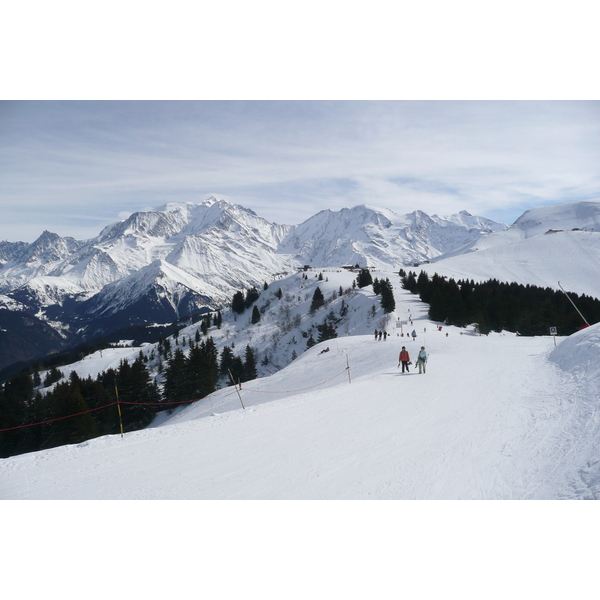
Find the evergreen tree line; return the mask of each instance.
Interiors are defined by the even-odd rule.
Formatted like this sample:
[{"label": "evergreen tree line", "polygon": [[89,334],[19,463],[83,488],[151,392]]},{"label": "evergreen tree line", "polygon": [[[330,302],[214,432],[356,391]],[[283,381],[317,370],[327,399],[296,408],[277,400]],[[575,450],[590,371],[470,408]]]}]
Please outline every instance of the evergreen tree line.
[{"label": "evergreen tree line", "polygon": [[377,278],[373,279],[369,269],[362,268],[356,278],[356,285],[360,288],[362,288],[372,284],[374,293],[381,296],[380,302],[385,314],[394,312],[396,306],[393,291],[393,287],[388,278],[380,280]]},{"label": "evergreen tree line", "polygon": [[[558,335],[570,335],[585,325],[564,292],[535,286],[500,282],[494,279],[479,283],[469,280],[456,280],[435,274],[431,277],[422,270],[418,276],[412,271],[407,274],[401,271],[402,287],[420,296],[420,300],[430,305],[429,316],[431,320],[461,327],[475,323],[480,333],[499,332],[503,330],[515,332],[527,336],[549,335],[549,327],[557,327]],[[600,322],[600,300],[584,295],[568,294],[589,323]]]},{"label": "evergreen tree line", "polygon": [[242,314],[242,313],[256,302],[260,295],[256,287],[254,286],[247,290],[245,296],[242,291],[235,292],[231,303],[231,307],[232,311],[238,314]]},{"label": "evergreen tree line", "polygon": [[121,418],[124,432],[137,430],[149,425],[157,412],[174,407],[168,402],[183,402],[202,398],[215,391],[220,380],[226,385],[231,383],[231,376],[237,384],[257,377],[255,356],[251,346],[246,347],[243,359],[235,355],[230,347],[224,347],[219,360],[218,352],[211,337],[198,344],[190,341],[187,354],[178,346],[171,355],[164,371],[162,392],[151,378],[142,354],[131,364],[126,360],[121,361],[118,369],[109,369],[96,377],[80,378],[74,370],[68,379],[57,383],[53,390],[43,394],[38,390],[35,376],[23,371],[0,386],[0,430],[38,423],[42,424],[0,432],[0,458],[83,441],[99,436],[120,433],[120,425],[117,405],[95,410],[118,401],[122,403],[133,402],[140,404],[120,404]]},{"label": "evergreen tree line", "polygon": [[14,376],[0,388],[0,430],[35,423],[43,424],[0,433],[0,457],[4,457],[68,444],[79,443],[96,436],[120,433],[120,426],[117,406],[93,410],[114,403],[118,399],[122,402],[135,402],[141,405],[121,405],[121,417],[124,431],[132,431],[147,426],[160,408],[146,403],[161,402],[161,394],[151,378],[143,360],[140,356],[131,364],[125,360],[121,361],[118,369],[110,369],[95,377],[80,378],[74,370],[68,379],[57,383],[53,390],[43,394],[35,388],[34,378],[25,371]]},{"label": "evergreen tree line", "polygon": [[381,296],[380,302],[385,314],[394,312],[396,306],[393,291],[393,287],[388,277],[384,280],[379,280],[376,278],[373,282],[373,290],[375,294]]},{"label": "evergreen tree line", "polygon": [[[308,332],[302,332],[303,336],[307,338],[306,348],[308,349],[321,342],[338,337],[336,328],[348,314],[348,306],[344,298],[341,300],[339,316],[336,315],[333,309],[326,315],[321,324],[315,325],[319,334],[316,341],[312,333],[309,336]],[[323,307],[326,307],[329,303],[324,296],[319,286],[313,294],[309,311],[312,316],[316,311]],[[333,293],[333,299],[345,294],[349,294],[352,290],[350,289],[344,290],[341,285],[338,291]]]}]

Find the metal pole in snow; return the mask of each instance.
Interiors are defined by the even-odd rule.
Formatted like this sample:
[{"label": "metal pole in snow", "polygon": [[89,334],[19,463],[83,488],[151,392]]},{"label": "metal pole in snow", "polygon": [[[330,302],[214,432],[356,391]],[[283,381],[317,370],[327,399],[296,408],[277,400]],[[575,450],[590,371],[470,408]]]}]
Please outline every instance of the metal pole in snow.
[{"label": "metal pole in snow", "polygon": [[228,369],[230,376],[231,379],[234,385],[234,387],[238,395],[242,407],[245,411],[245,407],[242,400],[240,393],[233,377],[231,373],[230,369]]},{"label": "metal pole in snow", "polygon": [[351,379],[349,363],[348,359],[348,355],[346,355],[347,368],[349,380],[350,385],[351,383]]},{"label": "metal pole in snow", "polygon": [[573,306],[586,324],[587,326],[591,326],[590,325],[582,314],[564,289],[561,285],[559,281],[558,284],[561,289],[565,294]]}]

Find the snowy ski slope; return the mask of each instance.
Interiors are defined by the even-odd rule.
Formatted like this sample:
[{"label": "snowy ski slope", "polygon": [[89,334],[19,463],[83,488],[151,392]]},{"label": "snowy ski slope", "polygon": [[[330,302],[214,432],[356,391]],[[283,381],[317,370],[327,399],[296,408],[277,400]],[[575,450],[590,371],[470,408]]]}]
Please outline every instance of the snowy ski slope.
[{"label": "snowy ski slope", "polygon": [[[143,431],[95,439],[79,444],[0,460],[0,497],[6,499],[504,499],[567,499],[600,497],[598,450],[600,415],[598,410],[600,325],[596,325],[554,345],[551,337],[525,338],[506,333],[480,336],[451,327],[439,331],[425,316],[426,308],[403,290],[396,290],[399,307],[410,304],[418,337],[414,343],[394,334],[386,341],[375,341],[371,335],[341,337],[316,346],[278,373],[244,384],[241,394],[244,410],[234,388],[226,388]],[[422,343],[430,354],[427,374],[401,374],[396,365],[402,344],[409,348],[413,361]]]}]

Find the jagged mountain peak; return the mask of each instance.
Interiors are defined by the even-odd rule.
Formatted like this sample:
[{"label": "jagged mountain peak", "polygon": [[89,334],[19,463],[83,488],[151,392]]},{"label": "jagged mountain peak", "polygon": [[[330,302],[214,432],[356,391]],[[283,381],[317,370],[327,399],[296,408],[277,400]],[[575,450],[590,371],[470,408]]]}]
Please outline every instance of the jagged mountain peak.
[{"label": "jagged mountain peak", "polygon": [[80,242],[71,237],[62,237],[55,233],[45,230],[36,240],[29,245],[19,259],[26,264],[38,262],[49,263],[58,261],[67,257],[74,251],[83,245],[84,242]]},{"label": "jagged mountain peak", "polygon": [[506,225],[489,221],[487,225],[477,217],[456,214],[451,217],[430,216],[420,209],[404,215],[399,215],[388,209],[383,209],[368,205],[359,205],[337,211],[325,210],[318,213],[303,223],[293,228],[281,244],[279,251],[293,254],[299,262],[321,266],[330,266],[344,264],[358,264],[380,268],[396,268],[400,266],[429,260],[477,238],[483,233],[492,230],[506,229]]},{"label": "jagged mountain peak", "polygon": [[30,244],[26,242],[16,242],[0,241],[0,268],[5,263],[19,256],[28,248]]}]

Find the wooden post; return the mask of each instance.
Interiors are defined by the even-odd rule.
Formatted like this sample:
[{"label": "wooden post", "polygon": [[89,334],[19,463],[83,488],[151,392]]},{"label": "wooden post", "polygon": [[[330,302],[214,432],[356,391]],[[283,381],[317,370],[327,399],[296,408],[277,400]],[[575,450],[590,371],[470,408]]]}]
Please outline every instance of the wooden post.
[{"label": "wooden post", "polygon": [[115,390],[117,402],[118,413],[119,417],[120,429],[121,437],[123,438],[124,437],[122,421],[122,417],[119,400],[117,384],[115,379]]}]

